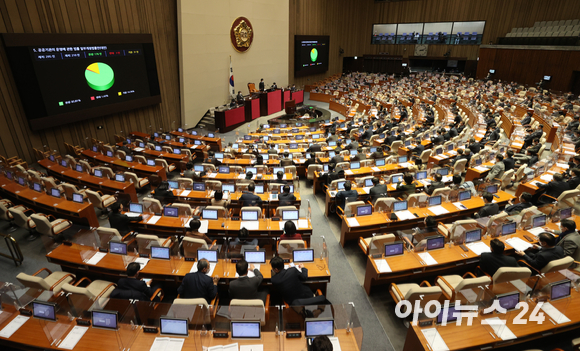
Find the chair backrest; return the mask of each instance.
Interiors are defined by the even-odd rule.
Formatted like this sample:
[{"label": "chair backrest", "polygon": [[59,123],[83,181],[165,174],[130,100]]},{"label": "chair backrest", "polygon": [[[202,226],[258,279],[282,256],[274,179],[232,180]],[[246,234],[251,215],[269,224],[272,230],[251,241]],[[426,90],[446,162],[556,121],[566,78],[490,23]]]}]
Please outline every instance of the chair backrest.
[{"label": "chair backrest", "polygon": [[66,183],[62,183],[62,186],[64,190],[66,198],[69,200],[72,200],[73,196],[73,194],[78,194],[79,192],[77,188],[72,184]]},{"label": "chair backrest", "polygon": [[428,161],[431,154],[431,150],[424,150],[421,154],[421,156],[420,157],[423,163],[423,164],[427,164]]},{"label": "chair backrest", "polygon": [[466,167],[467,159],[462,159],[458,161],[457,161],[454,166],[454,174],[460,174],[464,172]]},{"label": "chair backrest", "polygon": [[393,203],[397,201],[397,199],[392,197],[384,197],[382,198],[378,198],[375,202],[374,206],[374,210],[375,212],[386,211],[391,211],[392,205]]},{"label": "chair backrest", "polygon": [[296,166],[285,166],[284,168],[284,172],[292,174],[293,178],[296,178]]},{"label": "chair backrest", "polygon": [[394,141],[391,145],[391,152],[396,153],[398,153],[398,150],[401,146],[402,148],[403,142],[398,140],[396,141]]},{"label": "chair backrest", "polygon": [[57,188],[57,186],[53,178],[45,177],[41,177],[41,181],[42,181],[44,187],[48,190],[52,189],[53,188]]},{"label": "chair backrest", "polygon": [[405,295],[404,300],[409,300],[413,305],[415,301],[420,300],[422,305],[426,304],[428,301],[435,300],[439,299],[442,294],[441,288],[437,286],[431,287],[421,287],[417,285],[411,288]]},{"label": "chair backrest", "polygon": [[222,186],[222,182],[221,181],[211,180],[206,180],[205,183],[207,189],[214,190],[221,190]]},{"label": "chair backrest", "polygon": [[201,305],[205,307],[206,308],[208,308],[208,302],[203,298],[188,298],[190,299],[182,298],[178,298],[174,299],[173,304],[178,305],[186,305],[197,306]]},{"label": "chair backrest", "polygon": [[135,161],[141,164],[147,164],[147,160],[144,156],[140,155],[136,155],[133,157],[134,161]]},{"label": "chair backrest", "polygon": [[515,174],[515,181],[520,181],[525,175],[524,171],[526,167],[526,165],[523,165],[519,167]]},{"label": "chair backrest", "polygon": [[192,187],[193,185],[193,180],[189,178],[177,178],[177,181],[180,188],[185,188]]},{"label": "chair backrest", "polygon": [[50,221],[44,216],[36,214],[32,214],[30,217],[34,222],[36,225],[36,230],[40,233],[42,234],[51,236],[52,234],[52,227]]},{"label": "chair backrest", "polygon": [[162,166],[168,174],[169,172],[169,166],[166,160],[164,159],[154,159],[156,166]]},{"label": "chair backrest", "polygon": [[296,206],[278,206],[276,210],[276,215],[278,216],[282,216],[282,211],[291,210],[297,210]]},{"label": "chair backrest", "polygon": [[322,170],[322,165],[314,164],[312,164],[308,166],[307,175],[307,179],[312,180],[314,179],[314,174],[317,170],[318,171]]},{"label": "chair backrest", "polygon": [[75,294],[83,296],[92,301],[96,299],[97,296],[92,293],[89,288],[83,287],[78,287],[67,283],[62,286],[62,290],[66,292],[66,293]]},{"label": "chair backrest", "polygon": [[521,279],[526,279],[530,277],[532,272],[529,268],[525,267],[500,267],[492,277],[493,284],[497,284]]},{"label": "chair backrest", "polygon": [[8,208],[8,213],[9,211],[13,218],[13,223],[22,228],[27,228],[28,226],[29,219],[21,209],[17,208]]},{"label": "chair backrest", "polygon": [[566,257],[559,259],[551,261],[543,268],[541,269],[541,273],[548,273],[555,272],[557,271],[566,269],[574,263],[574,259],[570,256],[566,256]]},{"label": "chair backrest", "polygon": [[452,239],[454,238],[454,233],[458,227],[460,227],[464,225],[477,225],[478,223],[476,220],[472,219],[467,219],[465,220],[459,220],[454,222],[449,230],[449,238]]},{"label": "chair backrest", "polygon": [[420,203],[426,202],[429,196],[424,193],[414,193],[416,194],[411,194],[407,196],[408,207],[418,207]]},{"label": "chair backrest", "polygon": [[45,281],[45,279],[39,276],[29,275],[25,273],[21,272],[16,277],[16,278],[23,286],[28,287],[33,289],[44,290],[50,290],[51,286]]},{"label": "chair backrest", "polygon": [[569,190],[562,192],[562,193],[558,198],[558,207],[562,208],[569,207],[574,207],[575,201],[574,203],[574,198],[580,195],[580,190],[574,189],[570,190]]},{"label": "chair backrest", "polygon": [[100,209],[103,209],[102,199],[99,193],[88,189],[87,188],[86,193],[90,202],[95,206]]},{"label": "chair backrest", "polygon": [[456,293],[460,292],[462,290],[467,289],[476,288],[479,286],[483,286],[488,285],[491,283],[491,279],[487,276],[482,276],[480,277],[463,279],[454,289]]},{"label": "chair backrest", "polygon": [[447,198],[451,190],[449,187],[445,187],[443,188],[439,188],[434,190],[431,196],[436,196],[441,195]]},{"label": "chair backrest", "polygon": [[120,234],[117,229],[113,228],[103,227],[98,227],[97,230],[96,230],[100,240],[100,247],[104,248],[108,245],[109,241],[113,240],[121,242],[123,237]]},{"label": "chair backrest", "polygon": [[339,182],[343,182],[347,180],[343,178],[339,179],[338,179],[331,181],[329,189],[336,190]]},{"label": "chair backrest", "polygon": [[205,209],[210,210],[217,210],[218,212],[218,218],[224,218],[226,214],[226,208],[221,206],[206,206]]},{"label": "chair backrest", "polygon": [[41,173],[31,169],[29,169],[28,171],[27,169],[28,177],[31,181],[41,183],[42,185],[42,179],[41,181],[42,176]]},{"label": "chair backrest", "polygon": [[208,249],[208,246],[205,240],[201,239],[184,236],[181,246],[182,245],[184,257],[197,259],[197,249]]},{"label": "chair backrest", "polygon": [[160,201],[154,198],[143,198],[143,210],[144,212],[157,213],[161,213],[162,211],[163,206],[162,206]]},{"label": "chair backrest", "polygon": [[339,162],[341,163],[337,163],[335,167],[335,171],[344,170],[345,170],[349,169],[350,165],[349,162]]},{"label": "chair backrest", "polygon": [[124,172],[125,178],[135,185],[136,188],[139,188],[139,179],[137,175],[135,173],[131,172]]},{"label": "chair backrest", "polygon": [[250,299],[246,300],[242,299],[231,299],[229,308],[231,320],[260,320],[262,326],[266,325],[266,316],[264,302],[260,299]]},{"label": "chair backrest", "polygon": [[535,206],[531,206],[527,208],[522,210],[520,213],[520,216],[523,216],[525,213],[535,211],[537,210],[537,207]]},{"label": "chair backrest", "polygon": [[178,215],[180,216],[187,217],[185,216],[189,217],[192,215],[193,211],[190,205],[189,204],[181,203],[174,203],[170,206],[175,207],[179,208],[178,209]]},{"label": "chair backrest", "polygon": [[98,167],[102,172],[103,176],[107,176],[110,179],[114,179],[115,177],[115,175],[112,169],[108,167]]},{"label": "chair backrest", "polygon": [[371,180],[375,177],[373,176],[367,176],[363,177],[357,178],[355,180],[357,188],[358,187],[365,187],[365,184],[366,180],[371,179]]}]

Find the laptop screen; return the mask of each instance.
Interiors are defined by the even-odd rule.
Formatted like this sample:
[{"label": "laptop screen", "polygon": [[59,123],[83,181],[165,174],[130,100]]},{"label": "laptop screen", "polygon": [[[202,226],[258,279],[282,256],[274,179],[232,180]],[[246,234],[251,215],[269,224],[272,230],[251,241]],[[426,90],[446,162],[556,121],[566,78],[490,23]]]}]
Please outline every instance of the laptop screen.
[{"label": "laptop screen", "polygon": [[125,157],[125,161],[129,162],[133,162],[133,157],[129,155],[128,155],[126,156]]},{"label": "laptop screen", "polygon": [[334,336],[334,321],[335,320],[331,319],[305,318],[305,337],[312,338],[323,335],[330,336]]},{"label": "laptop screen", "polygon": [[341,182],[337,182],[337,189],[340,190],[344,190],[344,187],[345,181],[339,181]]},{"label": "laptop screen", "polygon": [[197,172],[203,172],[204,170],[204,169],[203,165],[194,165],[194,171]]},{"label": "laptop screen", "polygon": [[177,140],[181,143],[185,143],[185,138],[180,138]]},{"label": "laptop screen", "polygon": [[178,217],[178,212],[179,212],[177,207],[164,207],[164,216],[173,217]]},{"label": "laptop screen", "polygon": [[261,339],[261,325],[260,321],[254,322],[239,322],[241,321],[236,322],[232,321],[231,324],[231,339]]},{"label": "laptop screen", "polygon": [[75,170],[78,172],[83,172],[83,168],[82,165],[78,164],[75,166]]},{"label": "laptop screen", "polygon": [[56,313],[56,304],[47,302],[37,301],[32,302],[33,313],[33,317],[40,319],[55,321],[57,320]]},{"label": "laptop screen", "polygon": [[116,311],[96,311],[95,309],[92,313],[92,323],[93,327],[100,328],[110,329],[117,330],[117,324],[118,316]]},{"label": "laptop screen", "polygon": [[264,161],[268,161],[269,159],[269,154],[259,154],[262,156],[263,160]]},{"label": "laptop screen", "polygon": [[61,166],[66,167],[68,167],[68,164],[66,160],[61,160]]},{"label": "laptop screen", "polygon": [[22,186],[24,186],[26,181],[25,180],[23,177],[18,177],[18,184]]},{"label": "laptop screen", "polygon": [[125,176],[122,174],[116,174],[115,176],[115,180],[119,182],[125,182]]},{"label": "laptop screen", "polygon": [[170,248],[168,247],[151,246],[151,258],[156,259],[163,259],[167,260],[170,259]]},{"label": "laptop screen", "polygon": [[254,175],[257,174],[257,168],[255,167],[246,167],[246,173],[248,172],[252,172]]},{"label": "laptop screen", "polygon": [[465,243],[469,243],[479,241],[481,240],[481,229],[474,229],[476,230],[467,231],[466,234],[465,239]]},{"label": "laptop screen", "polygon": [[391,181],[392,184],[397,184],[402,181],[403,177],[403,175],[395,175],[397,176],[392,176]]},{"label": "laptop screen", "polygon": [[332,146],[336,146],[336,141],[330,141],[329,140],[328,145],[332,147]]},{"label": "laptop screen", "polygon": [[108,156],[109,157],[113,157],[113,152],[109,150],[106,152],[107,157]]},{"label": "laptop screen", "polygon": [[254,190],[256,194],[263,194],[264,192],[264,185],[262,184],[258,184],[260,185],[255,185],[255,189]]},{"label": "laptop screen", "polygon": [[400,211],[407,210],[407,201],[399,201],[394,203],[394,211]]},{"label": "laptop screen", "polygon": [[160,335],[180,336],[187,337],[188,335],[188,319],[177,319],[164,317],[160,317]]},{"label": "laptop screen", "polygon": [[244,253],[244,259],[249,263],[266,263],[266,252],[264,251],[259,251],[245,250]]},{"label": "laptop screen", "polygon": [[171,135],[166,135],[165,138],[167,140],[171,140]]},{"label": "laptop screen", "polygon": [[205,183],[193,183],[193,187],[192,187],[194,191],[205,191]]},{"label": "laptop screen", "polygon": [[398,158],[398,163],[406,163],[408,159],[407,156],[402,156]]},{"label": "laptop screen", "polygon": [[215,134],[213,133],[208,133],[207,137],[210,138],[214,138],[215,136]]},{"label": "laptop screen", "polygon": [[360,162],[356,161],[358,162],[351,162],[350,165],[350,169],[360,169]]},{"label": "laptop screen", "polygon": [[516,232],[516,227],[517,223],[515,222],[511,222],[513,223],[507,223],[503,225],[502,226],[502,231],[501,235],[508,235],[512,234]]},{"label": "laptop screen", "polygon": [[449,171],[449,169],[447,168],[441,168],[437,170],[437,173],[443,176],[444,176],[448,175]]},{"label": "laptop screen", "polygon": [[441,205],[442,201],[442,196],[440,195],[436,196],[433,196],[429,198],[429,206],[436,206]]},{"label": "laptop screen", "polygon": [[358,154],[358,151],[356,150],[350,150],[350,155],[353,156]]},{"label": "laptop screen", "polygon": [[366,187],[370,187],[374,186],[373,181],[372,183],[372,179],[365,179],[365,183],[364,186]]},{"label": "laptop screen", "polygon": [[170,187],[170,188],[175,189],[179,188],[179,183],[176,181],[168,181],[168,183]]},{"label": "laptop screen", "polygon": [[280,171],[284,173],[284,168],[282,167],[273,167],[273,174],[276,174]]},{"label": "laptop screen", "polygon": [[40,183],[33,183],[33,190],[38,191],[36,192],[40,192],[42,191],[42,187]]},{"label": "laptop screen", "polygon": [[501,307],[507,310],[510,310],[515,309],[519,302],[519,297],[520,293],[518,292],[514,292],[516,293],[511,293],[499,295],[496,296],[496,299],[499,300],[499,303]]},{"label": "laptop screen", "polygon": [[427,175],[427,171],[421,171],[416,173],[416,179],[419,180],[426,179]]},{"label": "laptop screen", "polygon": [[84,201],[83,196],[82,194],[73,193],[73,194],[72,198],[73,202],[81,203],[81,205]]},{"label": "laptop screen", "polygon": [[210,262],[214,263],[218,262],[217,250],[208,250],[198,249],[197,252],[198,256],[198,260],[205,259]]},{"label": "laptop screen", "polygon": [[289,149],[296,149],[298,148],[298,144],[296,143],[290,143],[289,145]]},{"label": "laptop screen", "polygon": [[94,176],[98,177],[102,177],[103,176],[102,172],[103,171],[99,169],[95,169],[94,172]]},{"label": "laptop screen", "polygon": [[293,262],[313,262],[314,260],[314,250],[312,249],[299,249],[297,250],[293,250],[292,255],[293,253]]},{"label": "laptop screen", "polygon": [[222,153],[215,153],[214,155],[216,159],[222,159],[224,158],[224,154]]},{"label": "laptop screen", "polygon": [[181,154],[181,149],[175,148],[174,147],[173,152],[174,154],[179,155]]},{"label": "laptop screen", "polygon": [[437,236],[435,237],[427,238],[427,250],[433,250],[443,248],[445,244],[445,237],[441,236]]},{"label": "laptop screen", "polygon": [[439,155],[443,153],[443,148],[437,148],[435,151],[436,155]]},{"label": "laptop screen", "polygon": [[332,158],[337,154],[333,151],[329,151],[329,157]]},{"label": "laptop screen", "polygon": [[229,174],[230,173],[230,169],[229,166],[219,166],[218,172],[221,173],[225,174]]},{"label": "laptop screen", "polygon": [[572,208],[565,208],[560,210],[560,220],[565,219],[566,219],[572,216]]},{"label": "laptop screen", "polygon": [[457,320],[457,315],[455,315],[456,310],[454,304],[450,304],[446,314],[445,315],[445,310],[442,308],[440,312],[437,317],[437,324],[439,324],[443,323],[444,318],[446,322],[452,322]]},{"label": "laptop screen", "polygon": [[286,210],[282,211],[282,218],[284,221],[297,220],[299,219],[299,211],[297,210]]},{"label": "laptop screen", "polygon": [[201,145],[201,141],[199,140],[194,140],[194,145]]},{"label": "laptop screen", "polygon": [[130,212],[139,213],[143,213],[143,205],[139,203],[130,203],[129,206],[129,210]]},{"label": "laptop screen", "polygon": [[51,190],[51,194],[53,197],[60,198],[60,190],[56,189],[57,188],[52,188]]},{"label": "laptop screen", "polygon": [[125,255],[127,254],[127,245],[126,243],[110,241],[109,244],[109,252],[111,253]]},{"label": "laptop screen", "polygon": [[402,255],[404,251],[404,246],[403,242],[396,242],[392,243],[386,243],[384,246],[385,257],[389,257],[398,255]]},{"label": "laptop screen", "polygon": [[566,297],[570,296],[571,292],[571,281],[569,280],[564,280],[559,282],[553,283],[551,284],[550,297],[551,300],[555,300]]},{"label": "laptop screen", "polygon": [[243,221],[254,221],[258,220],[259,214],[259,212],[257,211],[247,210],[245,211],[241,211],[242,222]]},{"label": "laptop screen", "polygon": [[498,189],[498,186],[496,185],[491,185],[486,188],[486,191],[492,194],[493,194],[497,193]]},{"label": "laptop screen", "polygon": [[222,184],[222,192],[226,192],[227,191],[231,193],[235,192],[235,185],[233,184]]},{"label": "laptop screen", "polygon": [[546,215],[539,215],[533,217],[533,223],[532,227],[534,228],[544,226],[546,223]]},{"label": "laptop screen", "polygon": [[358,206],[357,209],[357,216],[362,216],[371,215],[372,213],[372,205],[367,205],[363,206]]},{"label": "laptop screen", "polygon": [[461,191],[459,194],[459,201],[463,201],[468,200],[471,198],[471,193],[468,189],[468,191]]},{"label": "laptop screen", "polygon": [[[313,134],[312,137],[312,139],[319,139],[320,137],[320,135],[318,134]],[[333,146],[331,145],[330,144],[330,143],[334,143],[334,147],[336,144],[336,142],[334,141],[330,141],[329,144],[329,146]]]},{"label": "laptop screen", "polygon": [[217,220],[218,218],[218,210],[204,209],[202,212],[202,218],[204,219],[213,220]]},{"label": "laptop screen", "polygon": [[147,160],[147,165],[150,166],[154,166],[156,165],[154,160]]},{"label": "laptop screen", "polygon": [[252,136],[250,135],[244,135],[244,140],[251,140],[252,138]]}]

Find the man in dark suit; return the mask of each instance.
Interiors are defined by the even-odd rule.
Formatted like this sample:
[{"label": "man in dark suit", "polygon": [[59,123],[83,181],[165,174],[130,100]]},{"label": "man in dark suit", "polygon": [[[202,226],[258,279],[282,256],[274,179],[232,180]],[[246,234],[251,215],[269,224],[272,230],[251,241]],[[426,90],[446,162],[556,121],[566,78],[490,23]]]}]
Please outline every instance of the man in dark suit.
[{"label": "man in dark suit", "polygon": [[369,141],[373,134],[371,128],[370,129],[370,125],[367,124],[364,128],[365,130],[363,134],[361,135],[360,140],[363,141]]},{"label": "man in dark suit", "polygon": [[566,131],[573,131],[577,130],[580,125],[580,118],[578,115],[574,115],[573,117],[573,121],[568,124],[566,128]]},{"label": "man in dark suit", "polygon": [[313,143],[307,150],[307,152],[311,153],[312,152],[318,152],[322,151],[322,148],[320,144],[316,143]]},{"label": "man in dark suit", "polygon": [[507,156],[503,161],[505,169],[506,172],[510,170],[514,169],[515,165],[515,160],[513,157],[514,153],[513,150],[507,150],[506,155]]},{"label": "man in dark suit", "polygon": [[[580,235],[576,229],[576,224],[573,220],[567,219],[562,219],[560,223],[561,230],[553,231],[549,231],[558,235],[557,243],[556,246],[563,247],[564,255],[572,257],[576,262],[580,262]],[[572,268],[578,267],[575,263]]]},{"label": "man in dark suit", "polygon": [[530,151],[536,154],[538,153],[542,145],[539,143],[540,139],[538,138],[534,138],[532,142],[532,145],[526,149],[526,151]]},{"label": "man in dark suit", "polygon": [[215,154],[213,150],[209,150],[207,159],[204,160],[204,164],[205,163],[213,164],[217,169],[221,163],[218,159],[214,157]]},{"label": "man in dark suit", "polygon": [[494,200],[493,194],[486,192],[484,192],[482,196],[483,199],[485,204],[484,205],[475,216],[478,218],[488,217],[496,214],[499,213],[499,206],[497,203],[493,203],[493,198]]},{"label": "man in dark suit", "polygon": [[296,198],[293,193],[290,193],[290,186],[287,184],[282,187],[282,193],[279,194],[278,198],[279,202],[279,206],[288,206],[292,205],[295,200],[296,202]]},{"label": "man in dark suit", "polygon": [[108,218],[109,219],[110,227],[116,229],[122,236],[130,232],[129,224],[135,222],[139,222],[142,220],[142,216],[130,217],[126,215],[121,213],[122,208],[123,210],[123,205],[119,203],[113,203],[109,208],[111,209],[111,213]]},{"label": "man in dark suit", "polygon": [[538,188],[545,190],[544,194],[551,197],[543,196],[539,197],[539,202],[545,204],[554,202],[564,191],[570,190],[569,184],[564,181],[563,175],[559,173],[555,173],[553,176],[553,180],[547,184],[543,184],[537,183]]},{"label": "man in dark suit", "polygon": [[533,140],[536,138],[540,139],[542,137],[543,133],[543,126],[544,125],[540,124],[536,127],[536,130],[524,137],[524,143],[521,149],[525,149],[531,145]]},{"label": "man in dark suit", "polygon": [[436,145],[438,144],[442,144],[445,140],[444,136],[445,132],[445,130],[443,129],[439,129],[437,132],[437,136],[432,139],[432,143]]},{"label": "man in dark suit", "polygon": [[522,120],[521,123],[522,126],[530,125],[532,121],[533,112],[532,111],[528,111]]},{"label": "man in dark suit", "polygon": [[215,297],[217,293],[217,284],[219,280],[219,276],[210,277],[206,274],[210,271],[210,264],[206,259],[202,259],[197,262],[197,272],[186,274],[182,282],[177,291],[181,298],[204,298],[209,304]]},{"label": "man in dark suit", "polygon": [[331,131],[331,136],[330,136],[326,139],[327,143],[330,141],[338,141],[339,138],[338,137],[336,134],[336,131]]},{"label": "man in dark suit", "polygon": [[434,180],[432,183],[425,187],[425,192],[429,195],[430,195],[437,189],[446,187],[444,182],[442,182],[442,175],[438,173],[434,175]]},{"label": "man in dark suit", "polygon": [[504,255],[505,245],[503,242],[498,239],[491,239],[490,245],[491,253],[482,253],[480,257],[480,267],[482,271],[492,276],[496,273],[499,268],[504,267],[519,267],[516,259],[510,256]]},{"label": "man in dark suit", "polygon": [[580,183],[580,169],[578,168],[574,168],[569,172],[571,172],[571,176],[568,180],[567,182],[570,190],[576,189]]},{"label": "man in dark suit", "polygon": [[130,156],[134,154],[133,153],[131,149],[127,146],[128,144],[126,140],[123,140],[122,145],[123,146],[118,147],[119,150],[124,151],[126,155]]},{"label": "man in dark suit", "polygon": [[411,150],[412,153],[418,155],[416,156],[421,156],[421,155],[425,149],[424,145],[423,145],[420,143],[418,143],[416,147]]},{"label": "man in dark suit", "polygon": [[280,161],[280,165],[283,167],[288,166],[294,166],[295,164],[293,160],[289,158],[291,157],[290,156],[288,152],[284,152],[283,156],[285,157]]},{"label": "man in dark suit", "polygon": [[449,130],[448,133],[449,134],[451,138],[458,136],[458,132],[456,128],[452,125]]},{"label": "man in dark suit", "polygon": [[244,191],[242,195],[240,196],[239,201],[243,203],[241,204],[244,206],[259,206],[259,208],[262,204],[262,200],[259,195],[254,194],[255,186],[253,182],[248,185],[248,191]]},{"label": "man in dark suit", "polygon": [[146,282],[138,278],[140,268],[140,264],[136,262],[131,262],[127,267],[127,278],[120,278],[111,298],[127,298],[145,301],[150,299],[154,291],[150,286],[152,281],[150,279],[146,284]]},{"label": "man in dark suit", "polygon": [[562,246],[556,246],[556,239],[551,233],[541,233],[538,237],[541,246],[533,245],[533,249],[540,250],[535,253],[527,253],[520,251],[515,251],[516,254],[520,256],[532,267],[539,271],[545,267],[550,261],[556,260],[564,257],[564,251]]},{"label": "man in dark suit", "polygon": [[271,259],[270,263],[272,268],[272,276],[271,281],[274,288],[281,293],[285,302],[291,305],[296,299],[305,299],[315,297],[311,289],[302,283],[308,279],[308,269],[303,266],[303,264],[298,264],[297,266],[284,269],[284,261],[280,256],[276,256]]},{"label": "man in dark suit", "polygon": [[243,95],[242,95],[241,91],[238,91],[238,93],[236,97],[236,100],[239,105],[243,105],[244,104],[244,100],[245,100]]},{"label": "man in dark suit", "polygon": [[259,89],[260,91],[264,91],[265,90],[265,86],[264,79],[262,78],[259,84]]},{"label": "man in dark suit", "polygon": [[371,154],[369,158],[372,159],[381,159],[385,157],[384,152],[383,154],[383,149],[380,145],[379,147],[377,147],[376,151]]},{"label": "man in dark suit", "polygon": [[351,150],[356,150],[359,146],[359,144],[354,136],[352,136],[350,140],[351,140],[350,145],[349,143],[346,147],[346,149]]},{"label": "man in dark suit", "polygon": [[230,299],[253,299],[260,298],[265,300],[265,296],[262,296],[258,290],[263,279],[263,277],[259,269],[256,269],[253,264],[249,267],[255,276],[251,277],[248,277],[248,262],[243,259],[236,263],[236,271],[240,278],[231,281],[229,288]]},{"label": "man in dark suit", "polygon": [[330,163],[338,164],[339,163],[344,162],[344,158],[340,154],[341,151],[338,151],[338,149],[335,149],[335,156],[330,159]]},{"label": "man in dark suit", "polygon": [[355,190],[351,190],[352,186],[351,182],[347,180],[344,184],[344,190],[337,193],[335,197],[336,203],[336,205],[341,207],[344,211],[345,209],[345,204],[347,199],[352,202],[352,201],[356,201],[358,197],[358,192]]},{"label": "man in dark suit", "polygon": [[387,191],[388,189],[386,184],[382,184],[381,185],[380,180],[377,176],[372,178],[373,187],[369,190],[369,194],[373,203],[379,198],[382,197],[387,197]]},{"label": "man in dark suit", "polygon": [[527,208],[531,207],[532,205],[532,201],[533,197],[530,193],[526,192],[524,192],[519,196],[520,202],[516,204],[515,203],[514,205],[512,200],[509,201],[509,205],[505,207],[504,211],[510,215],[513,213],[518,213]]},{"label": "man in dark suit", "polygon": [[191,162],[187,162],[183,177],[185,178],[194,179],[195,173],[193,170],[194,166],[193,162],[189,161]]},{"label": "man in dark suit", "polygon": [[339,171],[333,171],[329,173],[327,179],[329,185],[333,180],[343,179],[345,176],[344,170],[340,169]]},{"label": "man in dark suit", "polygon": [[316,158],[316,157],[315,153],[311,152],[310,154],[310,158],[307,158],[304,164],[305,169],[308,170],[308,167],[311,165],[316,164],[320,164],[320,160]]},{"label": "man in dark suit", "polygon": [[471,151],[471,153],[475,155],[476,154],[481,150],[482,146],[481,144],[477,142],[474,138],[470,138],[470,143],[468,147]]}]

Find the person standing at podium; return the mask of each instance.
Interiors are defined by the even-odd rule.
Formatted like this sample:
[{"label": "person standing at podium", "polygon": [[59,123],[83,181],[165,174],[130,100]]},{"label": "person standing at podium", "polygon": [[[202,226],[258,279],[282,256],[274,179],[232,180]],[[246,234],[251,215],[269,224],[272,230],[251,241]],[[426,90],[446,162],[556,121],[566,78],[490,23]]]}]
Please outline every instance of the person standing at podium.
[{"label": "person standing at podium", "polygon": [[277,88],[277,86],[275,82],[271,85],[271,90],[276,90]]},{"label": "person standing at podium", "polygon": [[241,91],[238,91],[238,93],[236,97],[237,102],[239,105],[243,105],[244,104],[244,100],[245,100],[243,95],[242,95]]},{"label": "person standing at podium", "polygon": [[265,86],[264,79],[262,78],[259,84],[259,89],[260,91],[264,91],[265,90]]}]

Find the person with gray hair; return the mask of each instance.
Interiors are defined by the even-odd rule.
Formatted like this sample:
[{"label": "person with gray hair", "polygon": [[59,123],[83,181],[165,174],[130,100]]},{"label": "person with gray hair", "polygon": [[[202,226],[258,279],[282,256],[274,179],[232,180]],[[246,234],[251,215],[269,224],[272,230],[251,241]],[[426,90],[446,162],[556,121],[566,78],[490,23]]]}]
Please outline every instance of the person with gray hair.
[{"label": "person with gray hair", "polygon": [[197,270],[198,271],[186,274],[182,282],[177,291],[180,295],[180,298],[204,298],[209,305],[217,294],[217,284],[219,280],[219,276],[210,277],[207,273],[210,273],[210,263],[205,259],[200,259],[197,263]]}]

